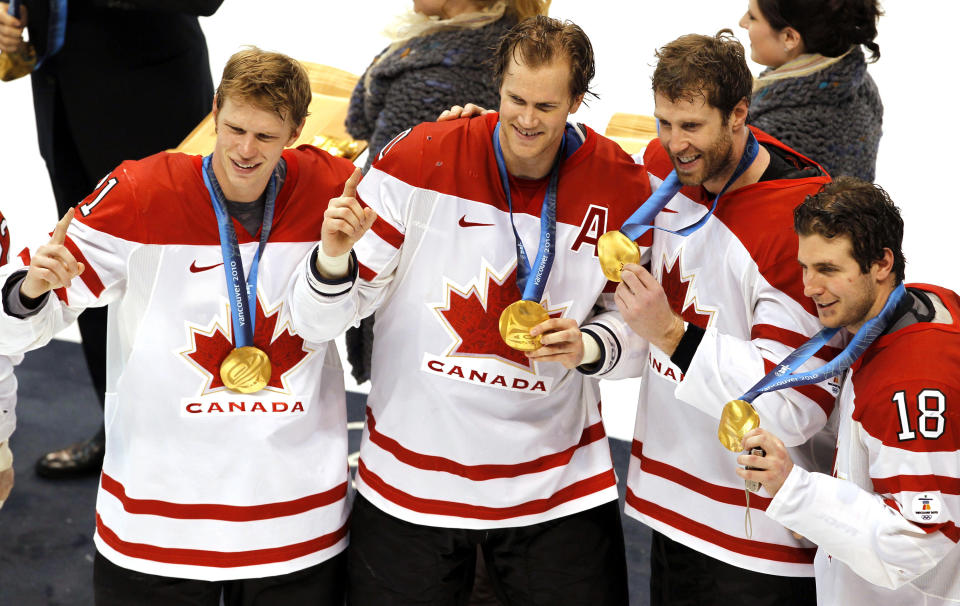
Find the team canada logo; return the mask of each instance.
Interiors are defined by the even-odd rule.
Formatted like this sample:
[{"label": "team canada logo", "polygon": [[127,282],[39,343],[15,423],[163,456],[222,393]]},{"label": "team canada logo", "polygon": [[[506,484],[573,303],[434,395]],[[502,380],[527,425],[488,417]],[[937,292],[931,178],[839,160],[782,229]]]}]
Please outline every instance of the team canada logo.
[{"label": "team canada logo", "polygon": [[288,413],[304,412],[305,404],[299,397],[291,397],[291,392],[286,383],[286,376],[302,364],[314,352],[305,346],[302,338],[294,333],[287,324],[278,327],[281,305],[265,312],[258,297],[256,310],[254,345],[268,354],[271,364],[271,379],[262,392],[274,392],[275,396],[262,397],[261,393],[248,395],[231,393],[224,385],[220,376],[220,364],[234,347],[229,308],[225,305],[223,317],[228,318],[225,329],[217,320],[206,327],[188,326],[190,346],[179,353],[191,366],[207,379],[199,397],[183,400],[183,414],[239,414],[263,412]]},{"label": "team canada logo", "polygon": [[684,320],[706,330],[717,311],[700,305],[695,294],[696,271],[684,276],[682,269],[682,248],[674,260],[669,261],[664,254],[660,281],[672,309],[681,315]]},{"label": "team canada logo", "polygon": [[[516,266],[498,273],[484,261],[478,280],[463,286],[444,280],[445,301],[429,305],[451,337],[451,344],[442,356],[425,354],[421,369],[429,373],[441,374],[450,379],[481,384],[496,388],[527,391],[549,391],[550,378],[537,376],[532,362],[521,352],[511,349],[502,341],[499,331],[499,316],[507,306],[521,298],[516,282]],[[566,307],[552,308],[546,299],[542,303],[552,318],[562,317]]]}]

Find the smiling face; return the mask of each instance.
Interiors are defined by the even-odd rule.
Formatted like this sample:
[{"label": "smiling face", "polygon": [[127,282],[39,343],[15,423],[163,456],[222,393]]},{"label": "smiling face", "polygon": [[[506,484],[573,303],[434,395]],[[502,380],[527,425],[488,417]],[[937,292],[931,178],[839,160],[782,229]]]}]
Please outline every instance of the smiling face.
[{"label": "smiling face", "polygon": [[746,115],[746,102],[740,102],[725,124],[720,110],[709,105],[703,96],[698,96],[694,101],[683,99],[672,101],[660,93],[655,93],[655,116],[659,122],[659,139],[670,158],[682,185],[711,185],[716,181],[722,187],[728,176],[732,174],[739,159],[734,155],[733,134],[741,114]]},{"label": "smiling face", "polygon": [[295,128],[288,117],[282,119],[275,113],[246,102],[227,97],[218,110],[215,101],[213,111],[217,134],[217,138],[212,161],[215,176],[226,198],[236,202],[252,202],[262,195],[285,147],[293,143],[299,135],[303,124]]},{"label": "smiling face", "polygon": [[535,68],[520,63],[513,57],[504,73],[500,93],[500,141],[507,171],[514,176],[531,179],[542,178],[549,173],[562,139],[568,115],[576,112],[582,102],[583,94],[574,99],[570,99],[570,88],[571,68],[568,60],[563,58]]},{"label": "smiling face", "polygon": [[852,254],[852,245],[849,235],[840,235],[829,239],[815,233],[807,236],[799,235],[798,260],[803,272],[804,294],[814,301],[820,321],[825,327],[846,327],[852,334],[868,320],[877,315],[882,308],[892,287],[888,284],[893,256],[888,248],[884,259],[871,265],[870,270],[864,274]]}]

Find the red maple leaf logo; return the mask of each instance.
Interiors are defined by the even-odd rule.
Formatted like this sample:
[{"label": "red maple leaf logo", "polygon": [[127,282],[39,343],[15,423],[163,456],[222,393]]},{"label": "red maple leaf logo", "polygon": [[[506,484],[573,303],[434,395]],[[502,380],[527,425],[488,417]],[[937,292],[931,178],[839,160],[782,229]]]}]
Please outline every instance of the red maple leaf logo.
[{"label": "red maple leaf logo", "polygon": [[[509,305],[521,299],[521,294],[516,283],[516,268],[504,278],[497,278],[491,271],[486,273],[487,285],[485,302],[481,297],[475,285],[464,293],[448,284],[447,288],[448,304],[444,307],[435,308],[459,340],[447,355],[452,356],[456,355],[499,358],[528,369],[532,369],[532,363],[522,352],[512,349],[503,342],[499,330],[499,319],[502,312]],[[563,310],[549,312],[551,318],[562,317]]]},{"label": "red maple leaf logo", "polygon": [[[258,298],[256,308],[254,345],[269,355],[271,363],[271,377],[266,389],[272,388],[283,391],[283,375],[303,361],[311,351],[305,349],[303,339],[286,328],[271,342],[279,316],[280,306],[273,310],[270,315],[266,315]],[[231,336],[224,333],[218,323],[212,332],[205,333],[190,326],[193,343],[193,351],[182,352],[211,377],[210,382],[204,393],[225,387],[220,376],[220,365],[235,345]]]},{"label": "red maple leaf logo", "polygon": [[695,276],[683,278],[681,274],[679,255],[668,268],[665,258],[661,279],[661,283],[671,307],[675,312],[679,313],[684,320],[706,330],[713,312],[701,313],[697,310],[697,302],[695,297],[684,307],[687,297],[690,283]]}]

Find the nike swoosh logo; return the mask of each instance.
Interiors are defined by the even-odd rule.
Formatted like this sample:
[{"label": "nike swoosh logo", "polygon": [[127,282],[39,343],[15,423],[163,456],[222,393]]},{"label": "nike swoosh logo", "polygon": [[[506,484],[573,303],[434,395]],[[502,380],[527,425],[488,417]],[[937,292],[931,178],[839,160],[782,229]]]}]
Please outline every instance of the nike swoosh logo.
[{"label": "nike swoosh logo", "polygon": [[201,267],[197,267],[196,261],[193,261],[189,269],[193,273],[197,273],[209,270],[223,265],[222,262],[214,265]]},{"label": "nike swoosh logo", "polygon": [[458,225],[465,228],[468,227],[489,226],[493,226],[495,224],[485,223],[471,222],[466,220],[466,215],[463,215],[459,220]]}]

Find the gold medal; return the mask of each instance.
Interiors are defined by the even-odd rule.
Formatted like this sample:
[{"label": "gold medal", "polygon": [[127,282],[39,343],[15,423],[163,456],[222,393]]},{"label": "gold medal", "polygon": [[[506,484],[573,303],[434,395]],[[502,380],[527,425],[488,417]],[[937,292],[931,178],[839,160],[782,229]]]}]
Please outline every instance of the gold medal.
[{"label": "gold medal", "polygon": [[258,348],[251,346],[245,346],[232,350],[220,365],[220,376],[225,386],[232,391],[246,394],[258,392],[268,384],[272,371],[271,363],[267,354]]},{"label": "gold medal", "polygon": [[529,332],[532,328],[549,318],[548,312],[539,304],[533,301],[521,300],[511,304],[502,312],[499,322],[499,328],[502,339],[509,347],[521,351],[532,351],[541,347],[541,336],[532,337]]},{"label": "gold medal", "polygon": [[759,415],[751,404],[743,400],[733,400],[724,405],[718,430],[718,437],[723,446],[734,453],[743,451],[741,444],[744,435],[761,424]]},{"label": "gold medal", "polygon": [[637,244],[620,231],[611,231],[603,234],[599,239],[597,245],[598,254],[602,272],[609,281],[621,282],[621,273],[624,265],[630,263],[637,264],[640,260],[640,252]]}]

